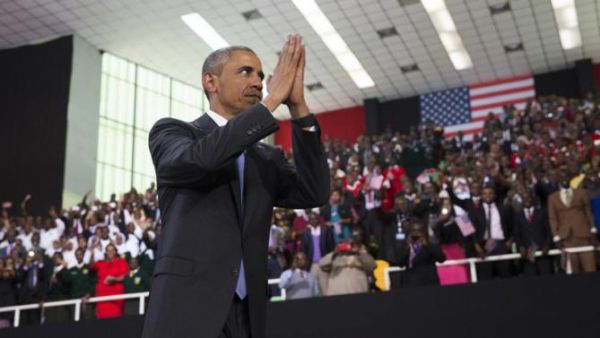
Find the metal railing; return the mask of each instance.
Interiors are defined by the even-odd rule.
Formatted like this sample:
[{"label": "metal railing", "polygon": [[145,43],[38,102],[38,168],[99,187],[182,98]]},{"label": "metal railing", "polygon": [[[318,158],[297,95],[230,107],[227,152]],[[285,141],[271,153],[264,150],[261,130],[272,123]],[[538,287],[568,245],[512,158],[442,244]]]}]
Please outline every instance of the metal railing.
[{"label": "metal railing", "polygon": [[[0,313],[10,312],[14,312],[13,326],[18,327],[20,323],[20,319],[21,311],[64,306],[74,306],[74,310],[73,317],[74,321],[79,321],[81,317],[81,307],[83,302],[88,303],[98,303],[108,301],[132,299],[139,299],[139,314],[144,315],[146,306],[146,299],[149,295],[149,292],[140,292],[138,293],[133,293],[105,296],[91,297],[86,300],[81,298],[47,302],[12,306],[0,308]],[[477,275],[476,264],[478,263],[521,259],[521,255],[517,253],[497,255],[482,258],[471,258],[451,260],[435,264],[439,267],[469,264],[471,283],[477,283]],[[565,254],[568,262],[569,255],[597,250],[594,246],[584,246],[562,249],[564,250],[556,249],[550,250],[546,255],[553,256]],[[390,289],[390,272],[404,271],[404,267],[391,266],[384,269],[384,282],[386,291]],[[273,300],[286,300],[286,290],[281,288],[281,296],[270,298]],[[268,285],[279,285],[280,279],[268,279]],[[543,255],[543,251],[536,251],[534,256],[538,257]],[[565,273],[569,274],[572,272],[568,263]]]},{"label": "metal railing", "polygon": [[[436,263],[437,267],[451,266],[469,264],[471,283],[477,283],[477,273],[476,264],[488,262],[512,260],[520,259],[521,255],[517,253],[508,254],[488,256],[482,259],[477,257],[453,260],[447,260],[442,263]],[[569,262],[569,254],[588,252],[600,249],[593,246],[583,246],[581,247],[574,247],[562,249],[553,249],[548,251],[547,256],[557,256],[562,254],[566,254],[566,261]],[[384,269],[384,280],[385,290],[389,290],[391,285],[390,272],[404,271],[405,267],[391,266]],[[572,274],[570,264],[567,264],[565,270],[567,274]],[[536,251],[534,256],[539,257],[545,254],[541,251]]]},{"label": "metal railing", "polygon": [[[73,317],[74,321],[79,321],[81,317],[81,307],[83,302],[88,303],[97,303],[109,301],[132,299],[139,299],[139,314],[144,316],[146,304],[146,299],[149,295],[149,292],[140,292],[138,293],[131,293],[105,296],[91,297],[87,299],[80,298],[65,300],[28,304],[4,307],[0,308],[0,313],[10,312],[14,312],[13,323],[13,327],[18,327],[20,323],[21,312],[27,310],[32,310],[45,308],[68,306],[74,306],[74,310]],[[278,279],[268,279],[268,285],[278,285],[280,280]],[[285,300],[286,294],[285,289],[281,289],[281,293],[280,300]]]}]

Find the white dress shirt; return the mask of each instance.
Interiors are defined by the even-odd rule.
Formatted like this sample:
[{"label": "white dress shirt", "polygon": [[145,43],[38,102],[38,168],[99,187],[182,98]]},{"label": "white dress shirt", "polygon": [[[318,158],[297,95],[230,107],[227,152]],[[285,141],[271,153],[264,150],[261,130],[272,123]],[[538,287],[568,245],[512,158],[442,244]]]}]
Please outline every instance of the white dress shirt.
[{"label": "white dress shirt", "polygon": [[484,202],[484,210],[486,214],[486,220],[489,214],[491,216],[490,221],[490,230],[491,234],[490,238],[496,240],[501,240],[505,239],[502,227],[500,215],[497,207],[495,203],[488,204]]}]

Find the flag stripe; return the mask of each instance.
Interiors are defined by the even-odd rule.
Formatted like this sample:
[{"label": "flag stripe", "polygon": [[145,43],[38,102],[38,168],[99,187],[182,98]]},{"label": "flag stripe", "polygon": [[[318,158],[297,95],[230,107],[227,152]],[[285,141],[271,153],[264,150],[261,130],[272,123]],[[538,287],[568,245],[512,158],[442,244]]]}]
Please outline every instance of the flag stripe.
[{"label": "flag stripe", "polygon": [[533,85],[528,86],[518,87],[513,88],[505,89],[494,92],[489,92],[481,94],[474,94],[472,90],[471,93],[471,98],[472,100],[476,99],[480,99],[484,98],[493,97],[497,95],[501,95],[514,93],[526,91],[534,91],[535,89]]},{"label": "flag stripe", "polygon": [[[497,107],[489,109],[475,110],[472,111],[472,118],[486,117],[487,116],[489,112],[491,112],[499,114],[503,113],[504,109],[501,105]],[[519,103],[514,105],[517,110],[524,110],[526,103]]]},{"label": "flag stripe", "polygon": [[498,80],[481,83],[469,86],[471,90],[472,90],[484,87],[488,87],[505,84],[506,83],[516,83],[521,81],[522,80],[533,81],[533,78],[529,75],[525,75],[517,77],[501,79]]},{"label": "flag stripe", "polygon": [[509,100],[511,101],[505,101],[501,103],[494,103],[486,105],[482,105],[478,107],[478,110],[484,110],[500,106],[512,105],[523,102],[525,100],[522,98],[518,98],[520,99]]},{"label": "flag stripe", "polygon": [[482,99],[478,99],[474,100],[471,96],[471,106],[472,110],[477,110],[482,109],[479,107],[494,105],[506,105],[506,102],[522,101],[522,99],[527,99],[535,96],[535,90],[531,90],[527,91],[495,96]]}]

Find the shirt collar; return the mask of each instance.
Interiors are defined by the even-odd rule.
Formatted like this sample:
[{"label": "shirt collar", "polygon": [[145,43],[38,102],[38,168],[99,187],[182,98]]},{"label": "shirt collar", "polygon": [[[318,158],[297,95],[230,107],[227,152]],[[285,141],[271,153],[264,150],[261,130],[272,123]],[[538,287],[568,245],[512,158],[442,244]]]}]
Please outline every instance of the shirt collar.
[{"label": "shirt collar", "polygon": [[207,110],[206,113],[219,127],[225,126],[227,123],[229,121],[219,114],[210,110]]}]

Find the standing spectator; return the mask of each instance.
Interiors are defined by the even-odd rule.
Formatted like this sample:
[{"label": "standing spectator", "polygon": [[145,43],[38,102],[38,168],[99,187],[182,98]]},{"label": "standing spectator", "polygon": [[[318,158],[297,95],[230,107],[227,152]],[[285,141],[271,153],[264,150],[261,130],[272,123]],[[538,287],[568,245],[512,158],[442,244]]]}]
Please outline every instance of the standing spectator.
[{"label": "standing spectator", "polygon": [[320,208],[320,214],[323,218],[328,226],[331,226],[334,231],[334,236],[336,243],[347,240],[349,239],[351,231],[352,214],[350,206],[342,195],[340,189],[333,189],[330,194],[330,198],[328,204]]},{"label": "standing spectator", "polygon": [[[440,247],[445,257],[453,260],[466,258],[464,247],[467,242],[466,238],[473,240],[469,237],[474,233],[474,228],[467,215],[465,210],[457,206],[452,205],[447,193],[444,191],[440,194],[441,198],[441,208],[436,216],[435,233],[437,240],[439,241]],[[453,265],[451,266],[437,267],[440,285],[459,284],[468,283],[470,279],[467,267],[463,265]]]},{"label": "standing spectator", "polygon": [[[45,297],[46,301],[57,301],[67,299],[70,293],[68,280],[64,278],[64,275],[60,272],[67,269],[68,263],[64,260],[61,252],[55,252],[52,257],[52,263],[46,270],[47,289]],[[66,322],[70,316],[70,308],[61,306],[59,307],[51,307],[44,310],[44,316],[45,318],[44,323],[48,322],[49,323]]]},{"label": "standing spectator", "polygon": [[[454,194],[453,189],[449,187],[448,192],[452,202],[467,211],[470,220],[475,228],[475,233],[472,241],[475,252],[479,257],[483,258],[489,255],[497,255],[509,253],[509,248],[512,244],[511,233],[509,227],[511,222],[508,221],[507,209],[503,208],[501,204],[496,201],[496,194],[494,188],[488,185],[483,188],[481,198],[474,199],[473,192],[477,192],[478,184],[472,182],[471,187],[471,197],[461,200]],[[487,280],[496,277],[509,277],[511,274],[511,263],[507,261],[496,261],[494,262],[485,262],[477,264],[477,275],[479,280]]]},{"label": "standing spectator", "polygon": [[403,248],[398,253],[398,257],[397,261],[406,268],[402,285],[409,287],[425,285],[439,285],[439,280],[436,267],[436,262],[445,262],[445,256],[439,247],[435,244],[428,241],[426,232],[421,224],[416,222],[411,224],[407,239]]},{"label": "standing spectator", "polygon": [[307,263],[308,263],[306,255],[302,252],[298,252],[294,255],[294,259],[290,269],[286,270],[281,274],[279,287],[286,290],[286,299],[297,299],[319,296],[319,283],[313,274],[307,271]]},{"label": "standing spectator", "polygon": [[376,266],[375,260],[373,258],[360,243],[356,243],[342,242],[337,245],[335,251],[324,256],[319,263],[320,268],[327,274],[327,287],[322,294],[329,295],[334,295],[369,292],[369,278]]},{"label": "standing spectator", "polygon": [[[66,269],[61,270],[59,274],[62,279],[68,282],[69,286],[69,298],[82,298],[85,300],[91,296],[93,292],[93,288],[95,284],[95,276],[91,271],[89,266],[84,261],[84,251],[81,247],[75,250],[76,264]],[[83,301],[81,309],[83,318],[93,318],[93,305]]]},{"label": "standing spectator", "polygon": [[[44,299],[45,291],[45,281],[43,257],[40,253],[35,253],[32,251],[28,251],[25,261],[17,273],[17,279],[21,285],[19,292],[19,304],[41,303]],[[38,308],[33,310],[23,311],[21,321],[22,325],[36,325],[40,323],[41,317],[41,312]]]},{"label": "standing spectator", "polygon": [[369,235],[365,240],[370,241],[373,237],[379,249],[378,256],[383,259],[385,254],[383,249],[385,246],[383,228],[383,223],[380,217],[382,201],[386,191],[390,188],[389,180],[382,175],[381,169],[378,165],[374,165],[373,168],[365,169],[367,173],[365,186],[364,187],[364,201],[363,205],[365,210],[364,229],[364,233]]},{"label": "standing spectator", "polygon": [[[0,307],[3,307],[15,305],[17,303],[16,292],[17,294],[16,277],[16,273],[13,265],[8,265],[5,259],[0,258]],[[0,313],[0,328],[12,326],[13,313],[9,312],[4,313]]]},{"label": "standing spectator", "polygon": [[[123,281],[128,271],[127,262],[123,259],[117,257],[117,249],[113,244],[109,244],[106,248],[105,259],[94,263],[92,255],[91,269],[97,273],[97,282],[95,290],[96,296],[103,296],[119,294],[123,294],[124,290]],[[123,300],[111,301],[101,302],[97,304],[96,316],[99,318],[121,317],[123,313]]]},{"label": "standing spectator", "polygon": [[335,247],[334,237],[332,227],[324,225],[320,222],[319,214],[311,211],[309,214],[309,224],[307,228],[300,236],[300,250],[304,253],[307,260],[307,269],[319,282],[322,291],[327,288],[327,279],[319,267],[319,262],[321,258],[333,251]]},{"label": "standing spectator", "polygon": [[[123,283],[124,285],[124,293],[136,293],[148,291],[150,287],[150,276],[142,269],[140,269],[140,265],[136,257],[132,257],[129,262],[129,272],[124,279]],[[125,301],[125,306],[124,311],[125,315],[135,315],[139,314],[139,299],[129,299]]]},{"label": "standing spectator", "polygon": [[[591,210],[589,196],[586,191],[579,189],[574,189],[569,186],[569,177],[565,172],[561,172],[560,177],[560,190],[549,196],[548,203],[548,207],[550,227],[553,235],[553,239],[557,246],[567,248],[595,244],[595,237],[596,231]],[[582,272],[591,272],[596,271],[596,264],[594,252],[584,252],[586,253],[570,254],[568,255],[571,268],[573,273]]]},{"label": "standing spectator", "polygon": [[384,259],[389,261],[393,264],[397,264],[395,252],[405,245],[404,244],[406,239],[407,227],[412,216],[412,212],[409,203],[403,195],[395,196],[394,203],[394,208],[390,212],[384,213],[382,217],[384,224],[384,240],[385,246],[380,250],[385,250]]},{"label": "standing spectator", "polygon": [[[512,236],[510,226],[513,220],[509,220],[510,216],[507,209],[502,206],[496,199],[496,193],[493,187],[487,186],[482,189],[483,214],[485,223],[474,224],[476,230],[475,237],[475,249],[479,256],[500,255],[510,253],[510,249],[512,245]],[[505,278],[511,276],[511,262],[507,261],[479,263],[477,271],[479,280],[485,280],[497,277]]]},{"label": "standing spectator", "polygon": [[[528,191],[523,196],[523,209],[515,214],[514,227],[514,239],[522,258],[523,273],[527,276],[549,274],[552,270],[552,258],[547,256],[549,250],[552,243],[552,238],[548,222],[548,215],[547,211],[539,206],[534,204],[533,194]],[[536,258],[534,253],[540,249],[543,253],[542,257]]]}]

